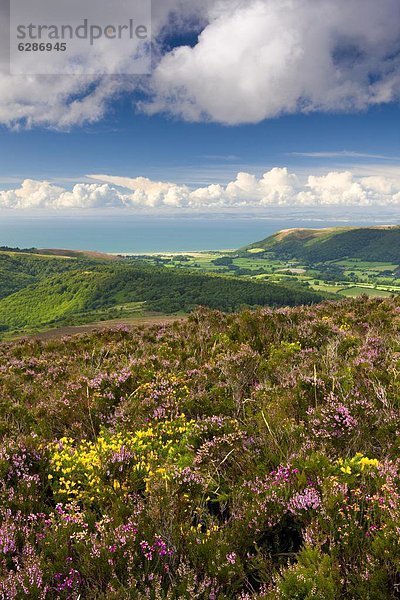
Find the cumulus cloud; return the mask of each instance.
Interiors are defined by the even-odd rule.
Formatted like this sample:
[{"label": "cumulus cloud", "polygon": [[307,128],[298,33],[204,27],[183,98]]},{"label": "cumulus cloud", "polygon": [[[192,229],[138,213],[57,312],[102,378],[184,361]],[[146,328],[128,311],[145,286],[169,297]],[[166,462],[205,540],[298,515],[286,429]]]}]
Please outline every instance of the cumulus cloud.
[{"label": "cumulus cloud", "polygon": [[153,208],[161,206],[180,207],[188,206],[188,200],[190,195],[190,191],[188,187],[184,185],[178,185],[174,183],[154,181],[144,177],[139,177],[133,178],[103,175],[100,174],[96,175],[90,175],[87,177],[132,190],[133,193],[124,195],[124,204],[127,206],[144,206]]},{"label": "cumulus cloud", "polygon": [[[260,0],[200,0],[195,3],[189,0],[153,0],[154,72],[148,79],[92,76],[70,77],[11,77],[7,72],[7,64],[0,65],[0,122],[9,126],[49,126],[65,128],[99,120],[104,116],[110,101],[120,94],[130,94],[135,105],[149,113],[166,112],[190,121],[210,120],[225,124],[254,123],[286,113],[325,111],[360,110],[372,105],[390,102],[400,97],[400,4],[398,0]],[[190,31],[201,31],[194,47],[182,46],[170,50],[163,42],[166,38]],[[7,15],[0,14],[0,35],[6,40]],[[118,72],[118,55],[108,57]],[[136,102],[136,90],[140,88],[141,104]]]},{"label": "cumulus cloud", "polygon": [[23,181],[20,187],[15,189],[4,191],[0,191],[0,207],[20,209],[41,208],[55,209],[62,208],[98,208],[117,207],[124,206],[123,197],[116,189],[112,188],[106,184],[76,184],[70,192],[61,187],[52,184],[46,181],[37,181],[28,179]]},{"label": "cumulus cloud", "polygon": [[176,48],[163,57],[155,70],[152,82],[155,99],[145,109],[151,113],[163,110],[193,121],[207,119],[227,124],[254,123],[286,113],[359,109],[398,98],[400,93],[400,3],[396,0],[353,0],[346,2],[339,0],[239,0],[235,2],[223,0],[208,8],[208,22],[194,47],[187,46]]},{"label": "cumulus cloud", "polygon": [[[126,73],[126,57],[118,53],[118,47],[112,52],[109,45],[104,49],[98,43],[96,56],[86,57],[80,55],[81,73],[73,76],[51,75],[12,76],[9,72],[9,3],[3,2],[0,6],[0,123],[12,128],[31,127],[36,126],[65,129],[99,121],[105,116],[111,102],[122,94],[134,94],[138,88],[142,88],[143,84],[140,77],[110,76],[99,75],[99,64],[116,73]],[[152,26],[155,42],[175,14],[182,14],[179,24],[174,18],[174,28],[184,27],[186,22],[199,18],[199,9],[190,8],[190,0],[153,0],[153,11]],[[199,6],[204,6],[208,3],[201,0]],[[34,54],[32,61],[41,60]]]},{"label": "cumulus cloud", "polygon": [[258,178],[253,174],[242,172],[238,173],[235,179],[226,185],[214,184],[193,189],[181,184],[153,181],[144,177],[131,178],[97,174],[88,176],[95,183],[78,183],[70,191],[46,181],[25,180],[18,188],[0,191],[0,208],[29,209],[35,208],[54,209],[116,208],[123,209],[192,209],[205,210],[259,208],[278,206],[400,206],[400,178],[375,175],[365,177],[354,175],[351,171],[329,172],[323,175],[309,175],[304,181],[286,168],[275,167]]}]

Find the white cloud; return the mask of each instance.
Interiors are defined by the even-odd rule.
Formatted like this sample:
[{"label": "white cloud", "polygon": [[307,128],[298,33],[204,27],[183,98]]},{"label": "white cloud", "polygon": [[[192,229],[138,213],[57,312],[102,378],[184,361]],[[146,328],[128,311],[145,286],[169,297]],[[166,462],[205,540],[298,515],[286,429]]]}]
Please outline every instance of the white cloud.
[{"label": "white cloud", "polygon": [[242,172],[238,173],[235,179],[226,185],[214,184],[193,189],[183,184],[154,181],[144,177],[131,178],[98,174],[86,176],[95,183],[78,183],[70,191],[46,181],[25,180],[18,188],[0,191],[0,208],[29,209],[35,208],[52,209],[61,209],[114,208],[135,210],[168,208],[175,209],[237,209],[285,206],[400,206],[400,178],[371,174],[367,176],[357,176],[350,171],[330,172],[323,175],[310,175],[303,179],[283,168],[275,167],[258,178],[253,174]]},{"label": "white cloud", "polygon": [[[97,55],[90,58],[80,56],[82,75],[14,76],[9,74],[9,59],[8,55],[9,35],[9,7],[3,2],[0,7],[0,123],[12,128],[40,126],[61,129],[67,129],[101,120],[107,111],[111,101],[121,94],[132,94],[141,84],[141,77],[109,76],[98,75],[100,66],[106,66],[111,72],[125,73],[126,56],[122,55],[117,45],[114,52],[110,51],[110,45],[105,48],[97,44]],[[168,22],[172,12],[179,11],[189,19],[193,19],[196,12],[191,8],[189,0],[153,0],[153,11],[152,28],[155,39]],[[36,53],[32,53],[32,61],[40,60]],[[185,19],[182,19],[182,27]]]},{"label": "white cloud", "polygon": [[27,179],[23,181],[20,188],[0,192],[0,206],[4,208],[30,208],[55,207],[57,202],[64,191],[61,187],[55,186],[45,181],[36,181]]},{"label": "white cloud", "polygon": [[290,156],[296,156],[310,158],[341,158],[346,159],[353,158],[372,159],[389,160],[387,161],[399,160],[399,158],[388,155],[377,154],[357,152],[353,151],[341,150],[343,151],[327,151],[305,152],[292,152],[287,154]]},{"label": "white cloud", "polygon": [[[11,127],[26,126],[40,126],[66,128],[102,119],[110,102],[119,94],[130,94],[135,101],[135,88],[148,93],[140,107],[150,113],[165,111],[187,120],[210,120],[226,124],[253,123],[285,113],[321,111],[361,110],[371,105],[393,101],[400,97],[400,0],[236,0],[153,0],[153,34],[156,49],[154,55],[156,65],[153,75],[143,81],[139,78],[83,77],[13,77],[7,74],[7,64],[0,65],[0,123]],[[193,22],[203,30],[195,47],[183,46],[166,53],[161,44],[164,34],[193,29]],[[6,39],[7,15],[2,14],[0,6],[0,38]],[[107,58],[118,69],[118,55]]]},{"label": "white cloud", "polygon": [[71,76],[65,77],[13,77],[0,73],[0,122],[13,128],[37,126],[54,127],[62,129],[67,129],[75,125],[82,125],[100,120],[105,114],[109,101],[122,90],[120,82],[110,79],[102,81]]},{"label": "white cloud", "polygon": [[76,184],[71,191],[67,191],[63,188],[54,185],[46,181],[37,181],[28,179],[23,181],[20,188],[6,191],[0,191],[0,207],[5,208],[25,209],[32,208],[48,208],[52,209],[65,208],[85,208],[108,207],[124,207],[123,197],[118,191],[105,184]]},{"label": "white cloud", "polygon": [[208,24],[203,30],[195,47],[181,47],[175,49],[162,58],[156,69],[152,81],[155,99],[145,108],[149,113],[166,111],[192,121],[207,119],[227,124],[254,123],[286,113],[359,109],[398,98],[400,91],[400,58],[398,54],[400,34],[400,5],[398,0],[353,0],[346,2],[334,0],[246,0],[234,2],[226,0],[214,4],[208,11]]}]

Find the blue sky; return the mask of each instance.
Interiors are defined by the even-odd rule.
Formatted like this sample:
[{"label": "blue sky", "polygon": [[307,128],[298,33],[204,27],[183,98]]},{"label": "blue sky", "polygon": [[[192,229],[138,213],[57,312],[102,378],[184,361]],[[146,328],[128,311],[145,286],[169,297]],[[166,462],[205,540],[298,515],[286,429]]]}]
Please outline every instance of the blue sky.
[{"label": "blue sky", "polygon": [[[226,126],[218,124],[188,123],[169,117],[135,114],[133,107],[126,102],[117,101],[113,104],[107,117],[99,123],[83,127],[76,127],[67,132],[48,130],[36,127],[29,130],[13,131],[3,127],[0,138],[0,179],[11,188],[15,179],[50,179],[60,183],[70,178],[79,182],[86,173],[99,172],[134,177],[141,175],[155,179],[172,180],[193,185],[217,181],[224,183],[229,180],[240,170],[250,170],[258,174],[273,166],[287,166],[295,170],[308,170],[318,168],[350,168],[355,164],[387,166],[400,164],[400,108],[397,103],[373,108],[361,113],[294,115],[267,120],[255,125]],[[329,152],[338,152],[337,156],[317,156]],[[317,154],[314,156],[299,156],[304,153]],[[356,154],[372,156],[352,156]]]},{"label": "blue sky", "polygon": [[[130,208],[220,209],[292,205],[334,205],[359,206],[400,205],[400,3],[396,0],[354,0],[345,4],[340,0],[292,0],[289,4],[278,0],[153,0],[153,70],[145,77],[73,76],[12,76],[0,67],[0,208]],[[119,55],[111,57],[118,64]]]}]

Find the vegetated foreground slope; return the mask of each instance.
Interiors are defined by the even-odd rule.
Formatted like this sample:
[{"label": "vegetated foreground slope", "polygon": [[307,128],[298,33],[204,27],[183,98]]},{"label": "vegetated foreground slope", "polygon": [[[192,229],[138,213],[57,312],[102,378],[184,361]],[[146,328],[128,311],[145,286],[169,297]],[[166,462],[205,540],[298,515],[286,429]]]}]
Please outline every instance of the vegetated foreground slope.
[{"label": "vegetated foreground slope", "polygon": [[118,600],[122,598],[231,599],[398,599],[400,556],[399,437],[400,425],[399,404],[400,298],[382,300],[361,298],[311,307],[268,309],[231,314],[203,310],[193,313],[186,322],[147,329],[117,329],[55,341],[24,340],[0,345],[0,432],[3,441],[0,457],[0,597],[12,600],[21,598]]},{"label": "vegetated foreground slope", "polygon": [[92,271],[73,271],[59,275],[55,275],[42,279],[38,282],[0,300],[0,326],[4,329],[15,329],[38,326],[59,321],[64,317],[82,312],[90,303],[93,293],[97,288],[101,281],[107,277],[107,273]]},{"label": "vegetated foreground slope", "polygon": [[72,260],[49,257],[21,251],[8,251],[0,250],[0,298],[5,297],[29,285],[38,281],[42,278],[57,273],[61,273],[76,267],[76,261]]},{"label": "vegetated foreground slope", "polygon": [[118,263],[111,265],[86,263],[78,270],[66,270],[61,274],[45,276],[38,281],[0,300],[0,327],[4,332],[66,322],[74,323],[74,318],[90,318],[94,311],[141,303],[146,310],[167,313],[190,310],[199,305],[231,311],[243,306],[272,305],[278,306],[315,303],[320,301],[326,296],[300,286],[265,284],[235,279],[176,271],[142,265],[132,266],[125,266]]},{"label": "vegetated foreground slope", "polygon": [[295,258],[308,261],[317,262],[336,260],[344,258],[358,258],[363,260],[400,263],[400,226],[389,226],[387,227],[343,228],[311,229],[302,229],[284,230],[244,248],[243,251],[250,254],[256,250],[271,252],[279,258]]}]

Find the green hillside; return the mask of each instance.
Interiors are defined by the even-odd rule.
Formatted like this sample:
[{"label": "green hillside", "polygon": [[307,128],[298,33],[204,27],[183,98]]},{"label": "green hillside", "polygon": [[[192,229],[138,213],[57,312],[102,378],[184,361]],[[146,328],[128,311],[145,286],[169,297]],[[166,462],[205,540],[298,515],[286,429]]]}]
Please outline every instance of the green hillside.
[{"label": "green hillside", "polygon": [[388,226],[386,227],[306,229],[293,229],[281,231],[265,239],[241,249],[240,253],[257,256],[266,252],[271,253],[280,259],[296,259],[311,262],[321,262],[337,260],[345,258],[356,258],[367,261],[388,262],[400,263],[400,226]]},{"label": "green hillside", "polygon": [[33,283],[37,282],[43,277],[77,268],[77,261],[57,256],[49,256],[26,251],[0,249],[0,298],[3,298]]},{"label": "green hillside", "polygon": [[0,300],[0,327],[4,330],[28,327],[34,327],[59,321],[64,317],[84,311],[90,303],[94,292],[101,281],[107,277],[106,273],[78,271],[44,278],[40,281]]},{"label": "green hillside", "polygon": [[[154,267],[142,264],[126,265],[119,263],[108,265],[101,263],[86,264],[77,269],[78,264],[71,261],[74,270],[49,275],[43,274],[39,280],[0,300],[0,332],[36,328],[63,323],[86,322],[104,317],[112,318],[125,315],[112,313],[113,309],[123,311],[136,309],[141,304],[145,310],[166,313],[187,312],[200,305],[221,310],[232,311],[244,306],[279,306],[317,303],[327,296],[296,284],[270,284],[206,274],[199,274],[188,271],[172,271],[162,267]],[[21,277],[30,282],[23,271],[13,273],[22,285]]]},{"label": "green hillside", "polygon": [[298,285],[270,284],[223,276],[195,273],[189,270],[173,270],[162,267],[153,267],[142,265],[114,268],[112,277],[101,283],[94,298],[94,308],[129,302],[145,301],[150,309],[167,313],[177,312],[181,310],[188,311],[200,305],[230,312],[244,306],[257,306],[268,305],[275,306],[308,304],[320,301],[325,296]]}]

